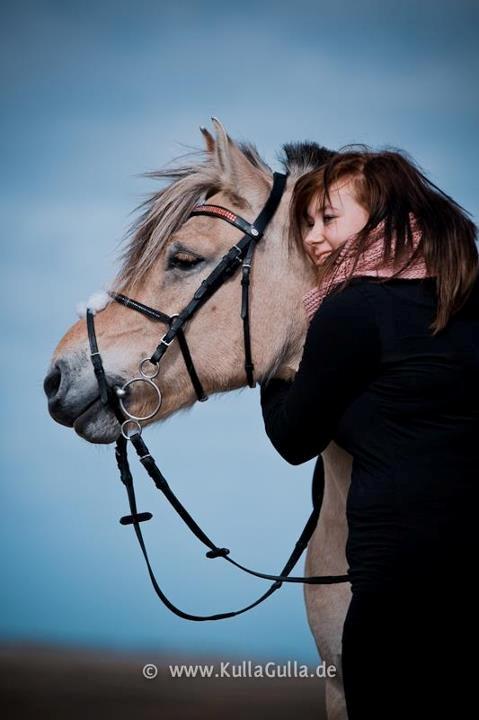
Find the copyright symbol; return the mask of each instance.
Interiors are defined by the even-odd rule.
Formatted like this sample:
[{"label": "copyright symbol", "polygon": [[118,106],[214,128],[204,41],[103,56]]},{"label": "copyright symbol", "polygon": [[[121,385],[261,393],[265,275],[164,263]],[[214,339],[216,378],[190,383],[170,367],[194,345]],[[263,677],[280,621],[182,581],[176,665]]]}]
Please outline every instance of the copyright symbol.
[{"label": "copyright symbol", "polygon": [[142,673],[145,679],[153,679],[157,677],[158,673],[158,668],[153,664],[146,664],[143,668]]}]

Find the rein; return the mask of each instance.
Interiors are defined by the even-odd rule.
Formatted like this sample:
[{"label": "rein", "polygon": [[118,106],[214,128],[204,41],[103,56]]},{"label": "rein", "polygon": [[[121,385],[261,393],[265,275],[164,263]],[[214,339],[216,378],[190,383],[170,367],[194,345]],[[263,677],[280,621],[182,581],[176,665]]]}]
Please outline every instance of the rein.
[{"label": "rein", "polygon": [[[99,390],[102,405],[114,413],[121,427],[121,433],[116,442],[115,454],[121,480],[127,491],[130,514],[119,519],[121,524],[133,526],[154,590],[165,606],[177,616],[194,621],[217,620],[229,618],[244,613],[264,601],[285,583],[330,584],[350,581],[348,575],[330,576],[296,577],[289,575],[303,553],[317,525],[324,493],[324,468],[321,461],[321,472],[314,474],[312,490],[313,509],[290,556],[279,575],[266,574],[248,568],[232,559],[228,548],[217,546],[200,527],[172,491],[142,438],[142,423],[154,417],[161,407],[162,399],[160,390],[153,380],[159,375],[159,364],[169,346],[177,339],[193,386],[199,401],[208,400],[196,371],[182,327],[241,265],[242,269],[242,293],[241,316],[243,324],[245,359],[244,366],[249,387],[255,388],[249,321],[249,296],[250,274],[255,248],[279,205],[286,183],[287,175],[274,172],[273,187],[261,212],[252,224],[226,208],[216,205],[204,204],[195,206],[190,216],[207,215],[220,218],[243,231],[243,237],[233,245],[195,292],[192,299],[180,313],[171,316],[119,293],[110,292],[111,299],[143,315],[152,321],[165,323],[169,327],[151,356],[142,360],[139,366],[139,376],[126,381],[122,387],[111,387],[105,372],[96,336],[93,310],[88,307],[86,316],[90,355]],[[132,475],[128,458],[128,441],[132,444],[141,463],[155,484],[195,536],[209,549],[205,556],[211,559],[219,557],[251,575],[274,582],[255,602],[239,610],[203,616],[186,613],[171,603],[158,584],[149,559],[140,524],[153,518],[150,512],[138,512]],[[143,417],[130,414],[124,403],[129,387],[135,383],[144,383],[155,392],[156,402],[153,411]]]}]

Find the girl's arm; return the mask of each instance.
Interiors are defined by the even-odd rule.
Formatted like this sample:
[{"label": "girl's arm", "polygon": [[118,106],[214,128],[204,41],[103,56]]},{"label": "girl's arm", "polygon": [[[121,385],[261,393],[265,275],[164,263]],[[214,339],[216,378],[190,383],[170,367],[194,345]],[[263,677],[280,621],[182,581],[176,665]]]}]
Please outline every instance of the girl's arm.
[{"label": "girl's arm", "polygon": [[347,287],[342,291],[325,299],[313,318],[307,333],[301,361],[293,382],[275,378],[261,386],[260,397],[266,432],[275,448],[286,461],[294,465],[299,465],[319,455],[334,437],[336,426],[344,411],[355,397],[361,393],[379,369],[380,349],[379,329],[376,321],[374,305],[363,289],[356,285]]}]

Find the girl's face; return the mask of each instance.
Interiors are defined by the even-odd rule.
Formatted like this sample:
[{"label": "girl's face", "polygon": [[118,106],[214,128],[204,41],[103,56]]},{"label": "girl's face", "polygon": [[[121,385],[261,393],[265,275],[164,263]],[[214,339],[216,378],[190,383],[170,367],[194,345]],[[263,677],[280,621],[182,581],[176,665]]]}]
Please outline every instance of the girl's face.
[{"label": "girl's face", "polygon": [[308,207],[307,212],[306,228],[303,234],[303,245],[306,252],[316,265],[321,265],[328,254],[339,247],[351,236],[359,232],[367,223],[369,214],[363,206],[359,205],[354,196],[354,190],[351,179],[339,181],[330,188],[330,204],[327,199],[324,209],[319,209],[319,196],[313,197]]}]

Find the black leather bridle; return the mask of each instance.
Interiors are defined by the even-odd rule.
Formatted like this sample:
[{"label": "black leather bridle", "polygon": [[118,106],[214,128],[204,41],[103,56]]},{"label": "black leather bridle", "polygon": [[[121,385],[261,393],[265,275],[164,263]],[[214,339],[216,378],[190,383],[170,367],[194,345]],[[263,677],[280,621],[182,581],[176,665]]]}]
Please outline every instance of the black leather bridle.
[{"label": "black leather bridle", "polygon": [[[191,216],[208,215],[225,220],[243,232],[243,237],[229,250],[196,291],[192,299],[180,313],[170,316],[119,293],[109,292],[111,298],[126,307],[136,311],[153,321],[166,323],[169,327],[151,356],[142,360],[139,367],[139,376],[125,382],[123,386],[114,388],[107,380],[98,346],[95,330],[93,310],[88,309],[86,316],[91,358],[103,406],[113,411],[121,426],[121,433],[116,443],[116,457],[121,479],[127,491],[130,514],[120,519],[120,524],[133,526],[155,591],[161,600],[174,614],[185,619],[197,621],[226,619],[247,611],[262,602],[286,582],[317,584],[330,584],[350,581],[347,575],[333,576],[289,577],[290,573],[304,551],[317,525],[324,492],[324,468],[313,476],[313,510],[288,560],[278,576],[252,570],[231,559],[229,548],[217,546],[203,531],[174,494],[155,462],[141,436],[142,429],[141,422],[151,419],[160,409],[162,400],[160,390],[153,380],[159,374],[159,364],[168,347],[177,338],[198,400],[203,401],[207,399],[194,365],[182,327],[241,265],[242,269],[242,296],[241,315],[244,327],[245,369],[249,387],[255,388],[254,371],[251,352],[249,320],[249,278],[255,248],[279,205],[286,183],[287,175],[274,172],[272,189],[264,207],[254,222],[250,223],[226,208],[217,205],[201,204],[193,209]],[[209,549],[205,556],[209,558],[220,557],[251,575],[274,581],[268,590],[253,603],[239,610],[205,616],[193,615],[179,609],[171,603],[159,586],[152,569],[139,523],[152,519],[151,512],[138,513],[132,475],[129,465],[127,452],[128,440],[132,443],[142,464],[153,481],[197,538]],[[146,383],[152,388],[157,398],[155,409],[146,416],[133,416],[122,402],[129,386],[136,382]],[[149,365],[154,370],[148,372]]]}]

